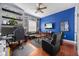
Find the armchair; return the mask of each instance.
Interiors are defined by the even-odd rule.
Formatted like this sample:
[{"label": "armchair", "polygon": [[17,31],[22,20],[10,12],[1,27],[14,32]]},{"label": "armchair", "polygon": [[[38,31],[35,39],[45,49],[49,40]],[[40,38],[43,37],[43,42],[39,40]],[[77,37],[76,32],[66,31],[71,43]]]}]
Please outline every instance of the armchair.
[{"label": "armchair", "polygon": [[44,50],[50,55],[55,56],[58,52],[60,49],[60,45],[61,33],[54,33],[53,38],[54,36],[54,38],[51,43],[48,42],[44,40],[42,40],[42,46],[43,50]]}]

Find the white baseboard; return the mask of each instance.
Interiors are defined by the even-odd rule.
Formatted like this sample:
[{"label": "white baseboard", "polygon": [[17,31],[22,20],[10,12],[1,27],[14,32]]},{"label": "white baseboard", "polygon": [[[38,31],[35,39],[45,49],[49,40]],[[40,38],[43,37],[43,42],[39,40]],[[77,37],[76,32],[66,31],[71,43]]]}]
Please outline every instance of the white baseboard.
[{"label": "white baseboard", "polygon": [[64,39],[63,40],[63,41],[68,42],[72,44],[76,44],[76,41],[72,41]]}]

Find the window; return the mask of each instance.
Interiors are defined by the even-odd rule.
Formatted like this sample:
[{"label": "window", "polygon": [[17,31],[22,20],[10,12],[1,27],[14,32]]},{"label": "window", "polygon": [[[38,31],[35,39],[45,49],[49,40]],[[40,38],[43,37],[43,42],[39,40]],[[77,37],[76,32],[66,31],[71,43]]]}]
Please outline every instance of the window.
[{"label": "window", "polygon": [[36,32],[37,22],[33,20],[28,20],[28,32]]}]

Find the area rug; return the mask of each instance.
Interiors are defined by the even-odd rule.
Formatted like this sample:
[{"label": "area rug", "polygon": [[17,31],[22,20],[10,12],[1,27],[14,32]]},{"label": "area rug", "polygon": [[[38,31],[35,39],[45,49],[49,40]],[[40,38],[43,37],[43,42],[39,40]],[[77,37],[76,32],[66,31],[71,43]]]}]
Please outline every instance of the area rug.
[{"label": "area rug", "polygon": [[19,47],[24,47],[22,48],[16,48],[13,53],[12,56],[28,56],[33,50],[34,52],[34,48],[33,48],[28,44],[26,44]]}]

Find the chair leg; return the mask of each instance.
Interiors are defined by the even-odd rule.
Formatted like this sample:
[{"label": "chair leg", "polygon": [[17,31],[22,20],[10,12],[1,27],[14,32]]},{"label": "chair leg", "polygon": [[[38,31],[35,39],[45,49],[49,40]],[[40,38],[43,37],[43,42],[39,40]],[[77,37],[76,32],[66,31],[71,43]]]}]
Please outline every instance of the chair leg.
[{"label": "chair leg", "polygon": [[23,49],[25,47],[21,46],[22,45],[20,40],[19,42],[18,40],[19,45],[18,43],[19,49]]}]

